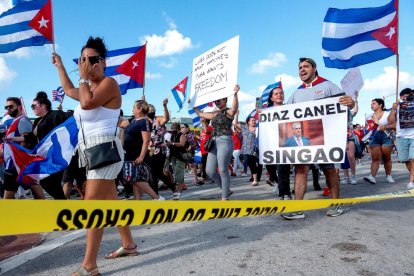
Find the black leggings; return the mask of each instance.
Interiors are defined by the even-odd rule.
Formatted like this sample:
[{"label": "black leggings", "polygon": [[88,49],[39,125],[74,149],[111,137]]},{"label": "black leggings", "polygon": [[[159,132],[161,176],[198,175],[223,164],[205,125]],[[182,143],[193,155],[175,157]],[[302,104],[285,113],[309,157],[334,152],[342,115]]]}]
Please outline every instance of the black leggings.
[{"label": "black leggings", "polygon": [[151,169],[152,179],[150,185],[154,191],[154,192],[158,194],[158,180],[160,180],[164,182],[171,191],[175,192],[176,188],[176,183],[172,182],[170,178],[165,175],[163,171],[165,162],[166,160],[166,156],[160,153],[150,157],[150,163],[149,165]]},{"label": "black leggings", "polygon": [[266,165],[266,168],[269,173],[269,180],[274,181],[278,182],[279,196],[280,197],[285,195],[289,196],[291,195],[290,186],[290,165],[286,164],[281,164],[283,165]]},{"label": "black leggings", "polygon": [[63,171],[57,173],[55,173],[41,180],[40,179],[40,184],[43,189],[51,196],[55,199],[62,199],[66,200],[67,199],[64,194],[63,189],[61,184],[63,176]]},{"label": "black leggings", "polygon": [[245,155],[247,156],[247,160],[249,168],[251,172],[251,174],[257,174],[257,181],[260,181],[261,176],[263,167],[264,166],[258,163],[258,159],[256,156],[252,155]]},{"label": "black leggings", "polygon": [[207,179],[208,177],[205,170],[206,170],[206,165],[208,153],[204,154],[203,154],[201,159],[202,165],[202,172],[201,176],[203,179]]}]

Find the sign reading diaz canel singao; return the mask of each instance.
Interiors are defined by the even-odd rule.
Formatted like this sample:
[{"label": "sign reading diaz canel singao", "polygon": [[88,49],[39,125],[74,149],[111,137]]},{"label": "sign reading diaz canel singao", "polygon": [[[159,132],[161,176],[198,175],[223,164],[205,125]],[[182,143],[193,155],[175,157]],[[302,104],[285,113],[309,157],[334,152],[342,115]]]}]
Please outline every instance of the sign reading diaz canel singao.
[{"label": "sign reading diaz canel singao", "polygon": [[238,63],[239,39],[239,35],[211,49],[197,57],[193,61],[193,65],[191,89],[191,100],[190,107],[199,106],[213,101],[219,99],[233,96],[234,92],[234,87],[237,83]]},{"label": "sign reading diaz canel singao", "polygon": [[261,164],[287,164],[340,163],[344,162],[347,133],[347,122],[348,108],[339,104],[338,101],[339,97],[334,97],[321,100],[278,106],[261,110],[259,117],[259,159]]}]

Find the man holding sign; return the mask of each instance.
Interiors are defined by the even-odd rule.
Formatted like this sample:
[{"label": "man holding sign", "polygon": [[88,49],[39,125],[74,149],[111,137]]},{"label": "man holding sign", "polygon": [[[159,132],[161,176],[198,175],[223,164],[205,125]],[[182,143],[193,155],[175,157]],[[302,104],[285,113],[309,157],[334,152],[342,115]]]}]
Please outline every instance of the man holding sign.
[{"label": "man holding sign", "polygon": [[[290,97],[287,103],[290,104],[318,100],[334,96],[339,96],[343,94],[339,87],[318,75],[317,67],[315,61],[310,58],[299,58],[299,76],[303,83]],[[296,200],[303,200],[307,185],[307,176],[309,169],[309,164],[296,164],[296,173],[294,185],[295,197]],[[327,183],[331,193],[332,199],[339,199],[339,180],[335,172],[334,164],[319,164],[326,177]],[[282,217],[289,220],[300,219],[306,218],[304,212],[294,212],[296,213],[282,214]],[[352,108],[354,107],[355,103],[350,96],[343,96],[339,98],[339,104]],[[327,215],[333,217],[338,216],[344,212],[340,207],[332,207],[327,211]]]}]

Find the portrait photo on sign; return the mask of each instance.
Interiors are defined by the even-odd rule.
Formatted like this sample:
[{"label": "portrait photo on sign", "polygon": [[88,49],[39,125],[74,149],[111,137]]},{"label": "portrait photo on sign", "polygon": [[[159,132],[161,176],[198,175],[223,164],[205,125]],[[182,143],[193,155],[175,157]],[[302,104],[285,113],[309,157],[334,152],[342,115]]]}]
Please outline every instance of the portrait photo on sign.
[{"label": "portrait photo on sign", "polygon": [[324,132],[323,123],[322,119],[317,119],[313,120],[309,120],[281,123],[278,124],[279,132],[279,147],[296,147],[311,146],[324,145]]}]

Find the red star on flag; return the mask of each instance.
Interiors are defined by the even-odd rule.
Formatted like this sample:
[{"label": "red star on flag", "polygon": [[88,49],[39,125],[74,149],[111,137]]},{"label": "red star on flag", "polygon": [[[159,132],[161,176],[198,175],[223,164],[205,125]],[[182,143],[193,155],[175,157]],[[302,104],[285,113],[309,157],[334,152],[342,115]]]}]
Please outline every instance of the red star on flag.
[{"label": "red star on flag", "polygon": [[117,66],[116,71],[120,73],[128,76],[133,80],[138,83],[142,85],[144,85],[145,75],[145,67],[146,49],[146,45],[144,45],[134,54],[122,64],[118,67]]},{"label": "red star on flag", "polygon": [[396,54],[398,53],[398,26],[397,28],[398,18],[396,14],[394,18],[387,26],[386,26],[380,29],[379,29],[372,33],[372,36],[385,46],[389,48]]},{"label": "red star on flag", "polygon": [[48,0],[47,2],[32,19],[29,24],[29,26],[40,33],[49,40],[53,43],[54,39],[53,34],[53,28],[52,11],[52,7],[51,0]]}]

